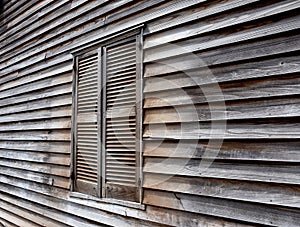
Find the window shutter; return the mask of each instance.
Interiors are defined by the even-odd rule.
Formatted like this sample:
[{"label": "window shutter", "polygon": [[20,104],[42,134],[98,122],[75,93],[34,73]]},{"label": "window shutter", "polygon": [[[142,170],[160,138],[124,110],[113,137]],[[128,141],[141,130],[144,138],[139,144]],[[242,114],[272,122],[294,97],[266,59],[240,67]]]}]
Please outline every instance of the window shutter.
[{"label": "window shutter", "polygon": [[89,53],[82,56],[77,59],[77,82],[76,112],[75,139],[76,143],[75,162],[75,190],[84,193],[96,196],[98,195],[98,152],[98,139],[99,135],[98,130],[98,82],[98,53],[92,52],[94,53]]},{"label": "window shutter", "polygon": [[106,47],[104,51],[103,73],[106,80],[106,87],[104,91],[106,98],[103,104],[103,136],[104,146],[103,159],[105,162],[102,169],[104,178],[103,181],[103,196],[105,197],[138,202],[139,187],[137,166],[138,167],[137,149],[139,142],[136,137],[137,122],[136,115],[136,102],[137,64],[137,50],[136,39],[124,43]]}]

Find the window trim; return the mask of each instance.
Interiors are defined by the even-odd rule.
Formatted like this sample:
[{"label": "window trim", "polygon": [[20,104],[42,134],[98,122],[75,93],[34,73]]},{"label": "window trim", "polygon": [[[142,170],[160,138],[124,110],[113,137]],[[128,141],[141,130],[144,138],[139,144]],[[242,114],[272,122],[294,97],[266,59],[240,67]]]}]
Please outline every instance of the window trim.
[{"label": "window trim", "polygon": [[[93,51],[89,47],[84,48],[85,52],[83,52],[83,47],[79,51],[73,52],[73,72],[72,95],[72,112],[71,145],[71,191],[70,196],[85,199],[121,205],[142,209],[145,209],[142,204],[143,196],[143,189],[142,185],[143,179],[142,165],[143,163],[142,150],[143,146],[142,135],[143,123],[142,125],[143,113],[143,75],[143,25],[140,25],[109,38],[105,38],[98,42],[98,47],[93,46]],[[136,164],[137,170],[136,181],[136,186],[138,187],[137,202],[103,197],[105,190],[102,178],[104,173],[105,175],[103,161],[103,149],[99,146],[103,146],[103,118],[105,118],[102,106],[106,104],[103,101],[103,96],[105,92],[103,84],[106,84],[106,72],[103,71],[103,60],[106,61],[103,49],[107,47],[111,47],[131,40],[136,40],[136,82],[136,98],[137,102],[136,109],[136,120],[137,124],[136,131]],[[78,82],[77,78],[78,74],[78,59],[98,52],[98,100],[101,100],[98,104],[98,127],[98,156],[97,165],[98,165],[97,172],[98,176],[97,185],[97,197],[95,196],[75,191],[76,167],[76,136],[77,96]],[[117,41],[114,40],[115,37],[119,37]]]},{"label": "window trim", "polygon": [[110,33],[100,39],[95,40],[83,46],[74,47],[74,49],[69,53],[72,54],[74,58],[75,57],[97,49],[102,46],[104,46],[110,44],[114,42],[117,42],[128,37],[134,36],[140,34],[143,36],[144,32],[143,32],[145,24],[141,24],[136,26],[113,32]]}]

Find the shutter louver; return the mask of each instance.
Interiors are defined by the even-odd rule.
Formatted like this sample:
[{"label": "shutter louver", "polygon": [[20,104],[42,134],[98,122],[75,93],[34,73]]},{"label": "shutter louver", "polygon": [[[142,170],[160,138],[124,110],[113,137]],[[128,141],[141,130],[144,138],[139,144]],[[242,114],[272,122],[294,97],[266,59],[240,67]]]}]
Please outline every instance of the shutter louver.
[{"label": "shutter louver", "polygon": [[97,120],[98,111],[98,54],[94,53],[87,56],[80,57],[78,60],[77,87],[77,106],[76,110],[77,114],[76,123],[76,144],[75,167],[75,177],[76,175],[75,186],[77,191],[88,194],[98,196],[98,146],[98,118]]},{"label": "shutter louver", "polygon": [[137,165],[136,150],[137,143],[136,136],[136,47],[136,41],[132,40],[125,43],[106,48],[105,53],[105,59],[106,89],[105,93],[106,97],[106,101],[103,107],[105,111],[104,124],[105,158],[104,179],[104,196],[108,198],[112,198],[130,201],[137,201],[137,191],[138,193],[136,169]]}]

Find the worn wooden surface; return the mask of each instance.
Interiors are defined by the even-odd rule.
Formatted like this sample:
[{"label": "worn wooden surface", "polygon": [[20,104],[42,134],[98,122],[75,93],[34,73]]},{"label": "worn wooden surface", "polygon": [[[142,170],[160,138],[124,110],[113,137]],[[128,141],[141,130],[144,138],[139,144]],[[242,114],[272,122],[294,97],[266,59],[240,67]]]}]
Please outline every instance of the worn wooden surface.
[{"label": "worn wooden surface", "polygon": [[[300,143],[300,110],[299,12],[300,0],[277,0],[269,1],[247,0],[193,0],[175,1],[153,0],[149,1],[135,0],[96,0],[25,1],[4,0],[0,17],[0,223],[9,226],[230,226],[251,226],[259,224],[270,226],[298,226],[300,211]],[[144,119],[143,133],[144,145],[144,198],[145,210],[70,196],[71,174],[71,134],[73,65],[71,52],[82,49],[86,46],[95,47],[98,40],[114,36],[119,32],[140,24],[144,24]],[[213,164],[203,172],[199,169],[201,162],[210,163],[214,160]],[[226,128],[211,135],[211,127],[222,128],[226,121]],[[108,116],[118,116],[124,113],[108,112]]]}]

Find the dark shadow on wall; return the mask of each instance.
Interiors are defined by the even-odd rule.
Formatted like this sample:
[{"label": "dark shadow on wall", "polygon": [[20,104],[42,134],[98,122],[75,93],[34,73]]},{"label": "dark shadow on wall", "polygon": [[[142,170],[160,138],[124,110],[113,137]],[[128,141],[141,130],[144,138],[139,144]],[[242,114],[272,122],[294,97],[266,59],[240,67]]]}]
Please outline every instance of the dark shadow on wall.
[{"label": "dark shadow on wall", "polygon": [[4,5],[3,0],[0,0],[0,18],[2,18],[2,14]]},{"label": "dark shadow on wall", "polygon": [[[3,0],[0,0],[0,25],[2,25],[4,17],[3,12],[4,14],[4,4]],[[3,26],[0,30],[1,33],[6,30],[5,26],[4,28]],[[0,226],[1,227],[1,224]]]}]

